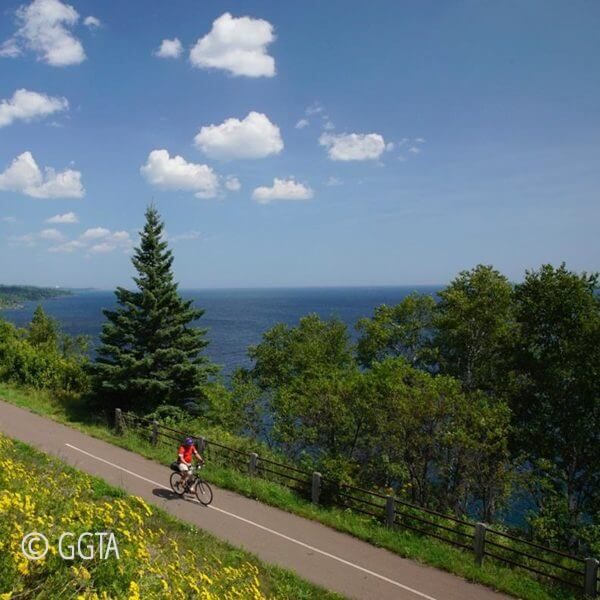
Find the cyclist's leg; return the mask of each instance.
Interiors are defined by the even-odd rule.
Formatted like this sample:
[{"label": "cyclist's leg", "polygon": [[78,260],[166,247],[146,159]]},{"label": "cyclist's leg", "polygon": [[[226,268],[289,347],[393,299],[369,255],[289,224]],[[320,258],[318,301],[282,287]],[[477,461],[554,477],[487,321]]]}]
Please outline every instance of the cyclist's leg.
[{"label": "cyclist's leg", "polygon": [[182,476],[182,482],[184,486],[187,486],[187,484],[189,476],[189,467],[185,464],[180,462],[178,466],[179,466],[179,471],[181,472]]},{"label": "cyclist's leg", "polygon": [[189,477],[189,489],[190,493],[195,493],[195,489],[198,482],[198,477],[196,472],[195,471],[191,471]]}]

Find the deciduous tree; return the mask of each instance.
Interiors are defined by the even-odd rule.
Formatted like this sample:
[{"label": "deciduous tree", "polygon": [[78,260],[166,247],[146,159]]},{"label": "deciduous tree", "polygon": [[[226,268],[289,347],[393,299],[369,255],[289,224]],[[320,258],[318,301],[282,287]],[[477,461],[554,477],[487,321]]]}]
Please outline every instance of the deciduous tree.
[{"label": "deciduous tree", "polygon": [[435,343],[441,372],[455,376],[461,380],[466,390],[498,391],[504,384],[506,346],[514,332],[513,317],[513,289],[507,278],[490,266],[479,265],[470,271],[462,271],[449,286],[439,293],[440,301],[436,307],[434,323],[435,331]]},{"label": "deciduous tree", "polygon": [[358,321],[356,328],[361,334],[357,347],[357,353],[359,361],[363,366],[369,366],[375,361],[380,361],[389,356],[402,356],[415,366],[423,366],[429,364],[433,316],[436,303],[431,295],[414,293],[406,297],[398,304],[393,306],[383,305],[376,307],[373,318],[363,318]]},{"label": "deciduous tree", "polygon": [[586,519],[600,511],[600,299],[598,295],[598,274],[572,273],[564,264],[557,268],[544,264],[539,270],[527,272],[524,282],[516,287],[516,315],[519,331],[513,349],[514,370],[511,404],[515,414],[515,428],[514,445],[532,466],[537,477],[534,483],[535,497],[541,505],[537,523],[563,537],[562,542],[576,543],[575,529],[586,525]]}]

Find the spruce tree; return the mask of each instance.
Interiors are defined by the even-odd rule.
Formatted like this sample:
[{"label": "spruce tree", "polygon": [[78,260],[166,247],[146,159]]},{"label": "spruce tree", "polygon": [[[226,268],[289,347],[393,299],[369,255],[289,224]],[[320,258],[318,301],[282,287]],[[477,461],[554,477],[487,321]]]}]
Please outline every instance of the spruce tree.
[{"label": "spruce tree", "polygon": [[150,410],[161,404],[181,404],[185,401],[202,395],[202,388],[215,368],[201,352],[209,344],[205,338],[206,330],[193,327],[192,323],[203,315],[205,311],[194,308],[192,300],[184,301],[179,294],[172,270],[173,256],[163,236],[163,224],[156,209],[151,205],[145,212],[146,222],[132,260],[138,275],[133,278],[137,288],[133,291],[118,287],[115,292],[118,304],[117,310],[103,310],[107,320],[103,327],[94,372],[98,398],[106,408],[119,406],[136,410]]}]

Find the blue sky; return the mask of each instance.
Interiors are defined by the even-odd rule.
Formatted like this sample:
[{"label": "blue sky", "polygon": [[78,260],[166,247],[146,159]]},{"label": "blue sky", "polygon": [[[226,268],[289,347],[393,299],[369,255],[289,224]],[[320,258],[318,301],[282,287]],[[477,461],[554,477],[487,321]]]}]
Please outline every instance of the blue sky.
[{"label": "blue sky", "polygon": [[222,287],[438,284],[447,282],[460,270],[481,263],[492,264],[517,281],[526,269],[563,261],[574,270],[599,269],[600,165],[600,4],[593,2],[378,1],[198,2],[194,0],[109,2],[42,0],[33,2],[3,1],[0,16],[0,283],[109,287],[131,281],[129,254],[148,202],[154,201],[163,215],[176,258],[175,272],[183,287]]}]

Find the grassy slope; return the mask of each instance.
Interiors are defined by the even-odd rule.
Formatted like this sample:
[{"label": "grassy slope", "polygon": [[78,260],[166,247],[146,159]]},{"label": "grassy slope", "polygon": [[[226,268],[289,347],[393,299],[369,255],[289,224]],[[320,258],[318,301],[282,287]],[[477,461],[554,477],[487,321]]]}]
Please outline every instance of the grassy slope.
[{"label": "grassy slope", "polygon": [[[137,581],[142,592],[149,582],[144,579],[154,577],[151,572],[153,566],[162,568],[162,578],[169,584],[170,592],[152,592],[152,596],[168,598],[180,597],[175,586],[182,586],[182,597],[189,597],[181,578],[169,565],[173,562],[178,569],[180,557],[185,557],[188,572],[194,581],[201,582],[201,573],[210,573],[213,580],[222,579],[226,585],[236,585],[243,597],[289,599],[342,599],[339,595],[328,592],[301,579],[291,572],[262,562],[255,556],[221,541],[209,534],[176,519],[160,509],[153,507],[150,515],[141,509],[135,498],[97,478],[83,473],[20,442],[13,442],[14,452],[3,450],[4,458],[13,454],[15,469],[24,467],[28,472],[43,473],[61,481],[66,497],[59,503],[52,502],[52,498],[23,486],[21,479],[16,487],[23,494],[31,494],[37,506],[29,516],[33,523],[38,512],[43,516],[41,527],[49,534],[49,515],[56,517],[56,523],[73,509],[75,515],[90,513],[89,507],[110,505],[114,508],[115,498],[123,502],[125,515],[120,519],[115,533],[121,558],[106,566],[100,561],[78,561],[50,560],[45,563],[29,563],[26,571],[0,576],[0,597],[12,588],[2,589],[2,581],[11,580],[8,585],[18,587],[17,597],[41,594],[45,597],[77,587],[79,592],[85,592],[79,597],[92,598],[94,593],[108,592],[111,597],[128,597],[130,581]],[[136,511],[140,516],[134,527],[143,534],[128,543],[118,528],[125,524],[133,531],[127,522]],[[133,559],[133,568],[128,570],[125,554],[138,548],[146,548],[152,555],[145,564],[143,559]],[[244,572],[248,564],[256,570],[261,596],[253,595]],[[9,534],[15,524],[7,521],[8,513],[0,514],[0,532],[4,527]],[[97,522],[95,530],[114,530],[115,525]],[[83,564],[87,570],[84,580],[73,571]],[[0,494],[14,494],[9,484]],[[20,523],[27,530],[28,523],[26,516]],[[85,490],[80,494],[71,492],[76,489]],[[26,502],[20,497],[18,504]]]},{"label": "grassy slope", "polygon": [[[205,471],[206,477],[215,484],[301,516],[315,520],[406,557],[447,571],[525,600],[565,600],[579,597],[565,590],[534,579],[526,572],[505,567],[487,560],[482,567],[476,566],[471,555],[434,539],[422,537],[406,531],[387,529],[373,519],[338,509],[319,507],[301,499],[288,489],[274,483],[257,478],[252,478],[232,469],[209,465]],[[90,423],[84,414],[79,414],[76,406],[67,407],[50,397],[47,393],[24,390],[0,383],[0,398],[37,413],[68,424],[96,437],[137,452],[166,464],[173,460],[173,449],[162,446],[155,447],[133,435],[118,436],[100,422]]]}]

